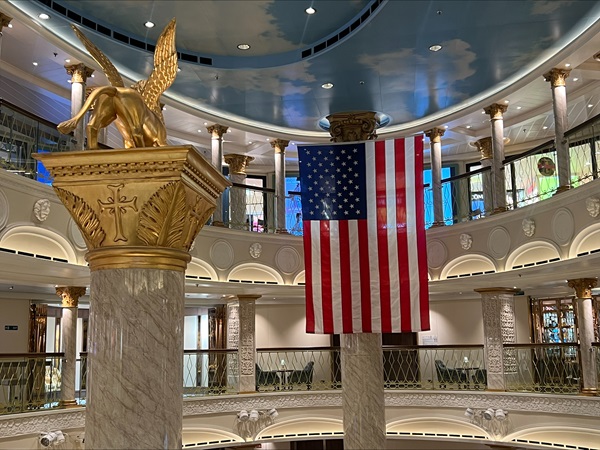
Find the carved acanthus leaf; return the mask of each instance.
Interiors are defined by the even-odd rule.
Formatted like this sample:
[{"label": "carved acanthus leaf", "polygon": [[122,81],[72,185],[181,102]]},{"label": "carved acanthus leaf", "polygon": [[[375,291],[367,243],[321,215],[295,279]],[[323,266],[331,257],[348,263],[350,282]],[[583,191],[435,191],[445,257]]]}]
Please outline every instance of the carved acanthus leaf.
[{"label": "carved acanthus leaf", "polygon": [[209,204],[210,203],[196,195],[196,201],[194,205],[190,210],[187,215],[186,221],[188,225],[187,235],[183,245],[185,249],[190,250],[192,243],[199,232],[211,215],[215,208],[214,206]]},{"label": "carved acanthus leaf", "polygon": [[171,182],[159,189],[144,205],[140,214],[138,233],[139,238],[145,243],[150,246],[155,246],[173,248],[180,248],[187,211],[185,190],[181,182]]},{"label": "carved acanthus leaf", "polygon": [[88,249],[91,250],[100,247],[105,238],[106,234],[100,225],[100,221],[92,208],[80,197],[70,192],[54,186],[55,192],[70,212],[73,218],[77,224],[86,242]]}]

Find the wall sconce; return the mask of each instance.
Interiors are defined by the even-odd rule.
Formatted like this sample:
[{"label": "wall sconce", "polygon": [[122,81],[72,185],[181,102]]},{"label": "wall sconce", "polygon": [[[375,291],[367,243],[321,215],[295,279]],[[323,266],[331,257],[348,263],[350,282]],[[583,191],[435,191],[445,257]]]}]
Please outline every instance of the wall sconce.
[{"label": "wall sconce", "polygon": [[507,435],[509,424],[507,420],[509,413],[502,409],[495,409],[491,407],[484,409],[477,409],[468,407],[465,411],[464,415],[469,421],[469,422],[478,426],[491,433],[496,437]]},{"label": "wall sconce", "polygon": [[279,415],[278,411],[274,408],[266,410],[258,410],[254,409],[249,411],[245,410],[241,410],[237,415],[236,426],[239,435],[247,441],[254,440],[258,433],[268,426],[274,423],[275,418]]},{"label": "wall sconce", "polygon": [[39,440],[40,444],[44,447],[49,447],[61,444],[65,442],[65,435],[62,431],[58,430],[57,431],[45,433],[41,433]]}]

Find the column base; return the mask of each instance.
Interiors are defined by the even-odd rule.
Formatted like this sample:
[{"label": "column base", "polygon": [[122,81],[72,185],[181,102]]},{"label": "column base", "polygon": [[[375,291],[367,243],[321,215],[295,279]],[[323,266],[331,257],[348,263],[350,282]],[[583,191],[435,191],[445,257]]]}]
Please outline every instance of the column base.
[{"label": "column base", "polygon": [[562,185],[564,186],[559,186],[556,191],[553,195],[557,195],[564,192],[568,191],[572,188],[568,185]]},{"label": "column base", "polygon": [[496,214],[506,212],[508,210],[507,207],[498,207],[494,209],[491,214]]},{"label": "column base", "polygon": [[218,227],[226,228],[224,227],[226,227],[224,223],[225,222],[219,221],[216,221],[212,222],[211,226]]},{"label": "column base", "polygon": [[431,226],[429,227],[432,228],[442,227],[446,226],[445,222],[441,221],[442,222],[433,222]]},{"label": "column base", "polygon": [[276,232],[276,234],[290,234],[287,229],[277,229]]},{"label": "column base", "polygon": [[581,390],[581,394],[587,396],[598,396],[599,394],[599,392],[597,388],[582,388]]},{"label": "column base", "polygon": [[77,400],[60,400],[59,403],[59,407],[62,408],[68,408],[79,407],[79,406],[76,401]]}]

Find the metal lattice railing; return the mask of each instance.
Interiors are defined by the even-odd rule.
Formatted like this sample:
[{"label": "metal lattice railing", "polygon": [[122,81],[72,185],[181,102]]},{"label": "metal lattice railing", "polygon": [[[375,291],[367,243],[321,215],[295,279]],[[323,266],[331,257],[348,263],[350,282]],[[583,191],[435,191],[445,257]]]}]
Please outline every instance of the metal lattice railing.
[{"label": "metal lattice railing", "polygon": [[61,379],[61,370],[64,359],[64,354],[60,353],[52,354],[17,354],[0,358],[0,414],[10,414],[36,410],[57,408],[60,399]]},{"label": "metal lattice railing", "polygon": [[513,345],[504,345],[504,366],[505,390],[513,392],[528,392],[566,394],[579,394],[581,383],[579,356],[579,346],[575,344],[515,344]]},{"label": "metal lattice railing", "polygon": [[275,230],[274,218],[275,206],[275,199],[274,192],[269,189],[260,188],[235,184],[229,188],[223,193],[222,197],[224,205],[223,211],[225,216],[223,221],[229,229],[243,230],[264,233],[273,233]]},{"label": "metal lattice railing", "polygon": [[486,167],[475,171],[442,180],[442,200],[444,215],[444,224],[449,225],[477,219],[483,217],[492,213],[492,193],[490,176],[491,176],[490,168]]},{"label": "metal lattice railing", "polygon": [[239,392],[239,363],[237,350],[185,350],[183,358],[183,375],[184,397],[235,394]]},{"label": "metal lattice railing", "polygon": [[596,342],[592,343],[592,351],[594,355],[593,361],[594,360],[595,361],[596,371],[597,382],[597,386],[600,390],[600,342]]},{"label": "metal lattice railing", "polygon": [[257,391],[288,390],[328,390],[341,388],[341,369],[339,348],[333,347],[315,347],[317,348],[283,349],[257,349],[256,366]]}]

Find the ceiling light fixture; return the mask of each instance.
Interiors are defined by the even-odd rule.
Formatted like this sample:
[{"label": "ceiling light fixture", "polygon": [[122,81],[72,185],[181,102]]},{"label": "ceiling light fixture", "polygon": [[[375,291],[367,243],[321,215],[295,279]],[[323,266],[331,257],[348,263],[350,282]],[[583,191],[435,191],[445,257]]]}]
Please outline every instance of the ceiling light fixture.
[{"label": "ceiling light fixture", "polygon": [[91,78],[94,78],[95,76],[95,74],[91,74]]},{"label": "ceiling light fixture", "polygon": [[243,50],[244,51],[249,49],[252,47],[248,44],[242,43],[240,44],[238,44],[237,47],[239,50]]},{"label": "ceiling light fixture", "polygon": [[579,80],[580,79],[576,77],[571,80],[575,82]]},{"label": "ceiling light fixture", "polygon": [[566,63],[565,66],[565,67],[569,67],[572,65],[570,63]]},{"label": "ceiling light fixture", "polygon": [[545,130],[548,129],[548,126],[543,126],[544,131]]},{"label": "ceiling light fixture", "polygon": [[63,60],[66,62],[64,63],[70,63],[71,61],[71,60],[67,58],[68,59]]},{"label": "ceiling light fixture", "polygon": [[505,100],[504,103],[507,104],[509,103],[509,100]]},{"label": "ceiling light fixture", "polygon": [[44,20],[49,20],[50,18],[51,17],[47,14],[45,13],[41,13],[37,16],[41,19]]},{"label": "ceiling light fixture", "polygon": [[471,128],[471,125],[467,125],[466,128],[469,129]]},{"label": "ceiling light fixture", "polygon": [[248,143],[249,145],[253,143],[253,141],[249,141]]},{"label": "ceiling light fixture", "polygon": [[315,14],[316,13],[316,9],[315,9],[311,6],[305,9],[306,14],[311,15]]},{"label": "ceiling light fixture", "polygon": [[13,24],[11,22],[9,25],[8,23],[8,28],[13,28]]},{"label": "ceiling light fixture", "polygon": [[177,72],[181,72],[181,68],[179,66],[177,69]]},{"label": "ceiling light fixture", "polygon": [[446,126],[445,124],[444,129],[448,129],[449,128],[447,124]]},{"label": "ceiling light fixture", "polygon": [[322,87],[324,89],[330,89],[334,87],[334,84],[329,82],[322,84],[321,88]]},{"label": "ceiling light fixture", "polygon": [[200,133],[203,131],[200,129],[198,129],[197,132]]},{"label": "ceiling light fixture", "polygon": [[429,50],[433,52],[437,52],[441,50],[442,48],[442,46],[438,44],[434,44],[429,47]]},{"label": "ceiling light fixture", "polygon": [[517,106],[516,109],[518,110],[522,109],[522,106]]},{"label": "ceiling light fixture", "polygon": [[148,20],[149,21],[145,22],[144,26],[148,28],[153,28],[155,25],[152,21]]},{"label": "ceiling light fixture", "polygon": [[595,105],[592,104],[588,104],[587,107],[589,108],[591,108]]},{"label": "ceiling light fixture", "polygon": [[38,66],[38,63],[34,61],[34,62],[31,63],[35,66]]}]

